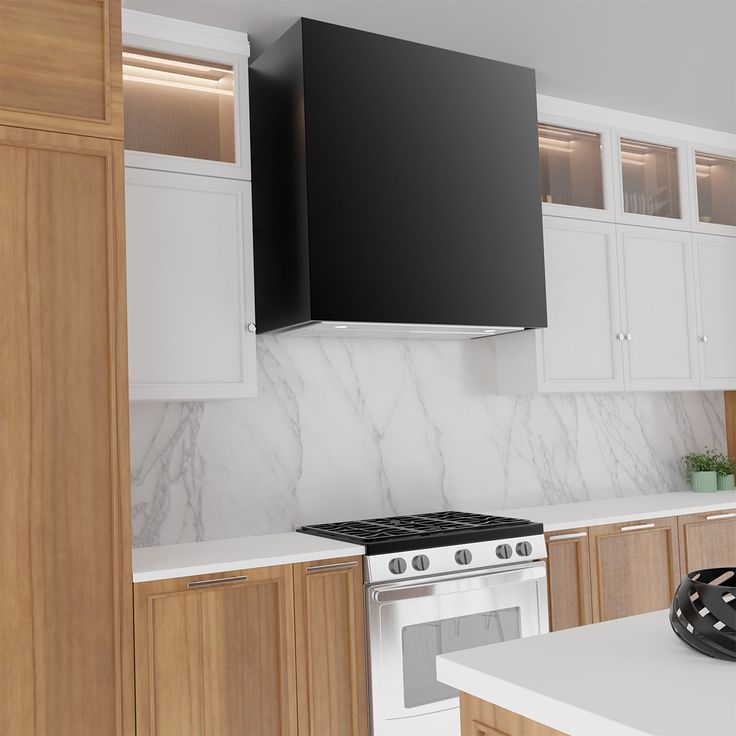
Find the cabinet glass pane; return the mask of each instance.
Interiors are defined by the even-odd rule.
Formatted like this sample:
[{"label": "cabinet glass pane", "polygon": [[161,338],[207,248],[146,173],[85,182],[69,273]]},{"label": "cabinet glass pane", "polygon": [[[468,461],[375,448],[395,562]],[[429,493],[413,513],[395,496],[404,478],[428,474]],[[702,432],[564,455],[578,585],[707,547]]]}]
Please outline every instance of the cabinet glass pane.
[{"label": "cabinet glass pane", "polygon": [[604,209],[603,196],[601,149],[601,140],[599,134],[548,125],[539,124],[540,183],[542,202],[554,203],[600,209]]},{"label": "cabinet glass pane", "polygon": [[626,139],[621,139],[621,158],[624,212],[661,217],[680,218],[680,199],[679,190],[677,149],[675,148]]},{"label": "cabinet glass pane", "polygon": [[123,72],[125,149],[225,162],[235,162],[234,129],[234,88],[232,67],[133,49],[123,49]]},{"label": "cabinet glass pane", "polygon": [[712,223],[736,226],[736,159],[695,152],[699,221],[706,223]]}]

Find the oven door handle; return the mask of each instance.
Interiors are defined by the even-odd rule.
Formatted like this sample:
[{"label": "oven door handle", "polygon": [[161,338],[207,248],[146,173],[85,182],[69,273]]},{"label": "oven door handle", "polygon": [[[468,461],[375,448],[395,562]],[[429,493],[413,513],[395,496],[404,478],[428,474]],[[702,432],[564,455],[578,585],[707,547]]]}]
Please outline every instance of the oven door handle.
[{"label": "oven door handle", "polygon": [[400,585],[394,584],[390,587],[375,587],[370,593],[372,599],[380,603],[407,600],[437,595],[461,593],[514,584],[529,582],[546,578],[546,568],[543,562],[518,568],[505,570],[480,571],[450,578],[438,578],[431,582],[423,581],[416,581],[412,584]]}]

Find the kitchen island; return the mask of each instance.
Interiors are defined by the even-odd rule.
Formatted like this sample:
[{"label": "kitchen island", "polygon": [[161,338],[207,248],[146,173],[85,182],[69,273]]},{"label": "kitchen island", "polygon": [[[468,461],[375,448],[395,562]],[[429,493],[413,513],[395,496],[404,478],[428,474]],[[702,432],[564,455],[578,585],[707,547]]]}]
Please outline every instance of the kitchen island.
[{"label": "kitchen island", "polygon": [[553,736],[558,733],[576,736],[732,736],[736,733],[736,664],[707,657],[681,642],[670,628],[667,611],[656,612],[438,656],[437,679],[461,691],[462,736]]}]

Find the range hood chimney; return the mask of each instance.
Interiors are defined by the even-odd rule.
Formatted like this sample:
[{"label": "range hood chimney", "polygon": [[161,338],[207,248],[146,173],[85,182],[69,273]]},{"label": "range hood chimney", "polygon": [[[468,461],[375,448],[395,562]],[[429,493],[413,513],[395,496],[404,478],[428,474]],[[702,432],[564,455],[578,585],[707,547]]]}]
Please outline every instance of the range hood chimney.
[{"label": "range hood chimney", "polygon": [[302,18],[252,64],[250,71],[255,287],[258,332],[292,331],[310,335],[354,335],[452,337],[476,337],[547,326],[534,70]]}]

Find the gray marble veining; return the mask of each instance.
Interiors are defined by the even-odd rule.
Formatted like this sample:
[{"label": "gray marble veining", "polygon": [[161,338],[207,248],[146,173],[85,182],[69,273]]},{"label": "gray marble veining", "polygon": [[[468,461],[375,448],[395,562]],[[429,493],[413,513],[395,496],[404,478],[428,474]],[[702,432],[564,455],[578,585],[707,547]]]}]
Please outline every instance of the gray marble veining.
[{"label": "gray marble veining", "polygon": [[264,336],[258,338],[259,394],[257,399],[204,403],[131,405],[131,448],[134,545],[142,546],[290,530],[303,523],[455,508],[477,510],[684,490],[680,457],[687,452],[707,445],[722,448],[725,442],[722,392],[537,395],[513,397],[494,394],[493,341],[362,340]]}]

